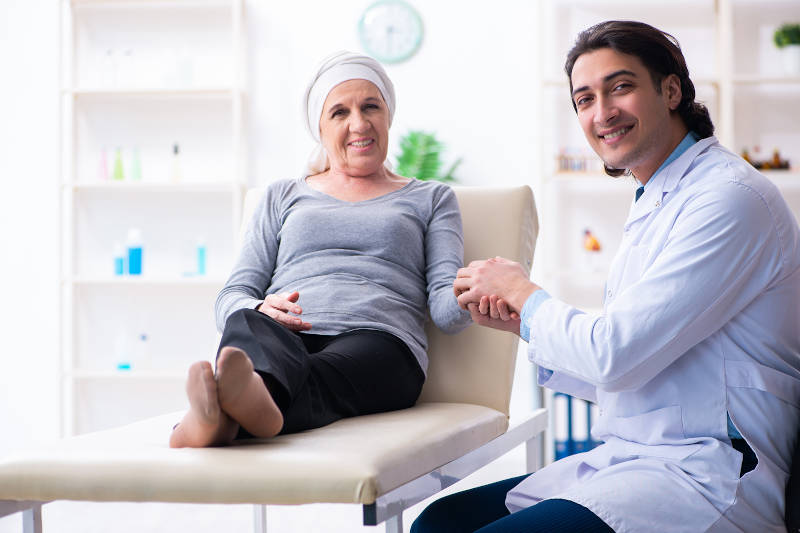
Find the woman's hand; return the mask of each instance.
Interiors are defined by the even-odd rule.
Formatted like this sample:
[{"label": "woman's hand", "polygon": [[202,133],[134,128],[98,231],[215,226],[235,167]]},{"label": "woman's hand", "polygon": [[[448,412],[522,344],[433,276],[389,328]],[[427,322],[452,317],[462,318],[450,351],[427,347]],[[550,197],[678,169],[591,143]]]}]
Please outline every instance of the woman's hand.
[{"label": "woman's hand", "polygon": [[479,312],[483,315],[488,315],[494,319],[499,319],[503,321],[515,320],[519,320],[520,318],[519,314],[510,309],[506,301],[496,295],[487,296],[482,296],[478,305]]},{"label": "woman's hand", "polygon": [[268,294],[265,298],[264,302],[259,306],[258,310],[293,331],[306,331],[311,329],[312,325],[302,320],[298,315],[302,314],[302,308],[296,303],[299,298],[299,292],[295,291],[275,294]]},{"label": "woman's hand", "polygon": [[[472,320],[477,324],[499,330],[511,332],[519,335],[520,331],[520,318],[516,313],[510,312],[505,302],[495,296],[482,298],[480,304],[476,303],[471,303],[467,304],[467,308],[471,315]],[[496,317],[490,314],[491,304],[489,302],[490,298],[495,298],[495,307]],[[484,311],[480,310],[483,306]]]}]

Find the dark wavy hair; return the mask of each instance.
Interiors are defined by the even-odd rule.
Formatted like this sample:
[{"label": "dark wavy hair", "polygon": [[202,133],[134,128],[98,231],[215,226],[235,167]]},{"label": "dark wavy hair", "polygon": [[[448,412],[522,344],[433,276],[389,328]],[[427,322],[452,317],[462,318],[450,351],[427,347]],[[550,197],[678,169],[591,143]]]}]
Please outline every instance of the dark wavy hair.
[{"label": "dark wavy hair", "polygon": [[[704,138],[712,136],[715,128],[705,105],[695,101],[695,88],[690,78],[687,66],[678,41],[671,35],[645,23],[634,21],[607,21],[595,25],[583,31],[579,34],[573,47],[568,53],[565,68],[569,81],[571,94],[573,89],[571,75],[575,62],[581,55],[598,49],[609,48],[617,52],[637,57],[648,70],[656,89],[660,93],[662,80],[672,74],[677,75],[680,81],[682,96],[677,111],[689,130]],[[606,173],[612,176],[617,176],[627,173],[626,169],[617,169],[605,166]],[[575,103],[571,98],[573,108],[577,111]]]}]

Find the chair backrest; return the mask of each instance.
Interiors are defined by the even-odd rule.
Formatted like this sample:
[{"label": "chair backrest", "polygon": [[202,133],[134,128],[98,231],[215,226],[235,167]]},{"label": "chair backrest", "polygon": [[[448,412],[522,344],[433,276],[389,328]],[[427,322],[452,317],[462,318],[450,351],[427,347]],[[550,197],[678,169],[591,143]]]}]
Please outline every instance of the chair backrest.
[{"label": "chair backrest", "polygon": [[[473,325],[456,335],[446,335],[430,323],[426,329],[429,343],[428,353],[430,361],[427,378],[420,401],[458,402],[485,405],[508,415],[517,351],[518,337],[512,334]],[[454,187],[461,211],[465,244],[465,264],[478,259],[500,256],[517,261],[530,271],[538,228],[537,214],[531,189],[527,186],[498,188],[490,187]]]},{"label": "chair backrest", "polygon": [[[457,335],[446,335],[429,323],[427,327],[429,362],[428,375],[419,401],[453,402],[485,405],[508,415],[517,352],[518,336],[472,325]],[[537,214],[531,189],[527,186],[509,187],[465,187],[453,187],[461,210],[465,244],[465,265],[473,260],[501,256],[517,261],[530,271],[538,228]],[[240,237],[265,189],[258,188],[249,190],[245,199]]]}]

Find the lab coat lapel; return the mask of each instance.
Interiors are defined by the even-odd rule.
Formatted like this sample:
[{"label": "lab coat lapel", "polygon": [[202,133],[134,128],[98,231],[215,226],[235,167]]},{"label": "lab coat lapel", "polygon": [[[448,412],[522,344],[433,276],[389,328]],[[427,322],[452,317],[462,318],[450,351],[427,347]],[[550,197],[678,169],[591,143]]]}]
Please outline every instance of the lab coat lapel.
[{"label": "lab coat lapel", "polygon": [[644,193],[637,202],[632,202],[628,217],[625,224],[627,229],[635,222],[649,215],[661,207],[666,200],[668,195],[677,185],[686,173],[695,158],[710,146],[718,143],[714,136],[699,140],[665,168],[661,170],[645,188]]}]

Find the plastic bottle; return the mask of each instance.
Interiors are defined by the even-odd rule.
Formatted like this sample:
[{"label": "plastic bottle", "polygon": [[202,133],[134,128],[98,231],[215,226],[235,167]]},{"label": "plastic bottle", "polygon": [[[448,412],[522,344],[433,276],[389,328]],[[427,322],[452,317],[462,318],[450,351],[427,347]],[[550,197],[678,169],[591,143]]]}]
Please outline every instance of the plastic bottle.
[{"label": "plastic bottle", "polygon": [[131,354],[132,358],[133,368],[138,371],[151,367],[151,363],[149,355],[149,346],[148,342],[149,338],[146,332],[139,331],[135,336],[133,348]]},{"label": "plastic bottle", "polygon": [[182,181],[182,176],[180,164],[180,159],[179,155],[180,153],[179,146],[176,142],[173,146],[173,153],[172,162],[171,179],[173,183],[177,183]]},{"label": "plastic bottle", "polygon": [[113,172],[113,179],[118,181],[124,179],[124,174],[122,160],[121,152],[121,148],[116,148],[115,158]]},{"label": "plastic bottle", "polygon": [[113,248],[114,264],[114,275],[123,275],[125,271],[125,252],[123,247],[119,242],[115,243]]},{"label": "plastic bottle", "polygon": [[98,178],[102,181],[108,181],[109,176],[107,150],[104,146],[101,151],[100,159],[98,167]]},{"label": "plastic bottle", "polygon": [[779,169],[782,167],[782,162],[779,151],[776,147],[773,151],[772,162],[773,169],[774,168]]},{"label": "plastic bottle", "polygon": [[142,242],[142,238],[140,230],[136,228],[133,228],[128,231],[127,241],[128,263],[128,274],[133,275],[142,275],[142,261],[143,257]]},{"label": "plastic bottle", "polygon": [[133,149],[133,156],[131,168],[131,180],[136,181],[140,181],[142,176],[141,171],[141,163],[139,151],[138,147]]},{"label": "plastic bottle", "polygon": [[117,330],[114,340],[114,354],[116,361],[116,369],[120,371],[127,371],[131,370],[132,366],[131,356],[128,342],[127,341],[127,334],[125,330]]},{"label": "plastic bottle", "polygon": [[204,240],[198,237],[196,245],[197,272],[198,275],[206,275],[206,246]]},{"label": "plastic bottle", "polygon": [[128,330],[120,330],[115,337],[115,347],[116,369],[120,371],[134,371],[139,372],[152,366],[149,351],[148,336],[146,332],[139,331],[130,339]]}]

